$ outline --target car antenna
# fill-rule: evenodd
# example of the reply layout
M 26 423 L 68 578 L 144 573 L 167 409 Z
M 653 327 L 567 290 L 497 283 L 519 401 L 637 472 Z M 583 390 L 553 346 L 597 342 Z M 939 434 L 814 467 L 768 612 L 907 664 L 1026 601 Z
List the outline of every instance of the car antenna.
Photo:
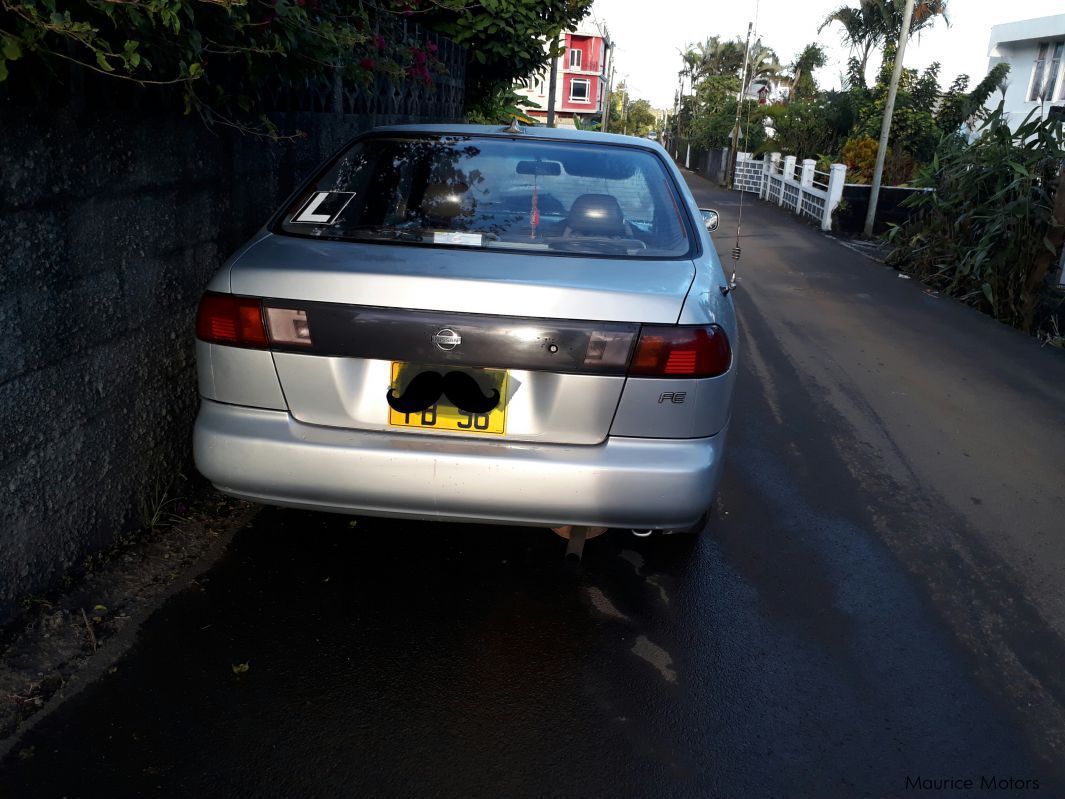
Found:
M 520 125 L 517 117 L 512 117 L 512 120 L 509 126 L 501 129 L 501 132 L 513 134 L 524 134 L 525 130 Z
M 748 93 L 747 76 L 752 28 L 757 30 L 760 0 L 756 0 L 754 19 L 749 25 L 741 85 L 741 97 L 740 102 L 746 102 Z M 738 261 L 741 256 L 740 238 L 742 225 L 743 199 L 745 191 L 741 185 L 736 231 L 736 242 L 731 252 L 731 256 L 734 261 Z M 746 124 L 743 137 L 744 153 L 748 150 L 751 109 L 748 105 Z M 737 284 L 736 270 L 733 270 L 730 282 L 730 290 L 735 288 Z M 735 165 L 732 178 L 735 182 Z M 738 164 L 738 154 L 734 163 Z

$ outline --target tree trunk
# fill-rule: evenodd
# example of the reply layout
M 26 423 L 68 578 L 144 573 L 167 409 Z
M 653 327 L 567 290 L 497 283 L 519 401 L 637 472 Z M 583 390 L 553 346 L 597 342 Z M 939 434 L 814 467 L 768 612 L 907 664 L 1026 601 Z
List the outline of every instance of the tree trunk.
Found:
M 871 43 L 865 43 L 863 53 L 860 64 L 861 74 L 863 86 L 868 87 L 866 75 L 868 61 L 871 53 L 872 45 Z
M 792 89 L 789 93 L 788 100 L 788 104 L 799 99 L 797 95 L 799 82 L 802 75 L 802 70 L 800 66 L 795 71 L 792 81 Z

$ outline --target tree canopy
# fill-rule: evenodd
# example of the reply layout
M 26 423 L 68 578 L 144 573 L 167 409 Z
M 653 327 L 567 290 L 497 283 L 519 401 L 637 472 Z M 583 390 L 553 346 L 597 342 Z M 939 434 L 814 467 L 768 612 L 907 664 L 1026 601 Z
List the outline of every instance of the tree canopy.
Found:
M 859 0 L 857 7 L 843 5 L 826 16 L 818 28 L 818 34 L 831 25 L 839 25 L 842 29 L 842 42 L 860 54 L 859 61 L 863 74 L 873 50 L 892 42 L 897 42 L 901 31 L 904 6 L 894 0 Z M 947 0 L 916 0 L 910 26 L 910 35 L 916 34 L 934 24 L 939 17 L 947 21 Z
M 548 63 L 548 47 L 563 30 L 573 29 L 589 10 L 592 0 L 378 0 L 372 3 L 347 0 L 0 0 L 0 82 L 7 81 L 15 68 L 20 81 L 45 84 L 59 81 L 70 63 L 103 76 L 145 86 L 171 86 L 180 89 L 188 111 L 197 110 L 207 121 L 234 124 L 234 118 L 262 112 L 262 96 L 278 86 L 300 87 L 331 80 L 338 71 L 347 81 L 369 83 L 379 75 L 431 84 L 433 73 L 442 70 L 434 44 L 422 45 L 393 34 L 395 27 L 383 21 L 406 16 L 466 47 L 468 56 L 467 103 L 475 104 Z
M 860 183 L 871 178 L 895 55 L 894 43 L 902 13 L 891 0 L 861 0 L 859 7 L 839 9 L 825 23 L 865 18 L 867 35 L 853 39 L 857 44 L 881 47 L 883 56 L 876 80 L 868 86 L 863 65 L 864 50 L 850 61 L 845 90 L 825 92 L 818 87 L 813 73 L 826 63 L 824 49 L 815 41 L 802 48 L 785 68 L 773 49 L 759 39 L 752 44 L 747 73 L 743 73 L 743 43 L 711 37 L 685 50 L 685 63 L 693 78 L 693 92 L 681 103 L 681 113 L 674 123 L 677 133 L 699 147 L 710 148 L 729 145 L 736 123 L 737 101 L 742 86 L 762 81 L 788 90 L 761 106 L 748 96 L 741 111 L 741 148 L 756 151 L 772 150 L 802 158 L 843 160 L 849 167 L 849 179 Z M 1004 78 L 1009 66 L 1000 64 L 970 92 L 968 76 L 958 75 L 945 91 L 939 87 L 940 67 L 936 62 L 923 70 L 903 70 L 896 102 L 886 165 L 888 183 L 905 183 L 942 148 L 956 147 L 964 124 L 981 113 L 984 103 Z M 945 12 L 945 1 L 930 0 L 919 3 L 920 10 L 911 27 L 915 31 L 922 30 Z

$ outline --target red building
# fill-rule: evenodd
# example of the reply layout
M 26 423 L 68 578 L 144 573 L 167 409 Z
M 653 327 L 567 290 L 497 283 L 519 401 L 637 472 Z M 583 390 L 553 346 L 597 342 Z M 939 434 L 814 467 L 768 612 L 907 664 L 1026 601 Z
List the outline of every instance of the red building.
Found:
M 606 103 L 612 52 L 612 45 L 606 33 L 592 26 L 579 28 L 577 32 L 564 34 L 565 49 L 563 55 L 558 59 L 555 106 L 556 115 L 555 122 L 557 127 L 575 127 L 574 116 L 592 117 L 601 115 Z M 526 114 L 544 124 L 547 117 L 549 71 L 543 75 L 532 81 L 530 86 L 517 88 L 518 93 L 525 95 L 541 108 L 525 107 Z

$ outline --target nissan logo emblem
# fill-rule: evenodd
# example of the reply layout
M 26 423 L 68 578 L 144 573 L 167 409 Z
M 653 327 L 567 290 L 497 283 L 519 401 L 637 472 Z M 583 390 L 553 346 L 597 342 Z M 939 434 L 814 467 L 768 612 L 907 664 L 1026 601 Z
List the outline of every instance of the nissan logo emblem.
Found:
M 452 350 L 461 343 L 462 340 L 460 335 L 450 328 L 445 328 L 432 335 L 431 340 L 439 349 L 446 351 Z

